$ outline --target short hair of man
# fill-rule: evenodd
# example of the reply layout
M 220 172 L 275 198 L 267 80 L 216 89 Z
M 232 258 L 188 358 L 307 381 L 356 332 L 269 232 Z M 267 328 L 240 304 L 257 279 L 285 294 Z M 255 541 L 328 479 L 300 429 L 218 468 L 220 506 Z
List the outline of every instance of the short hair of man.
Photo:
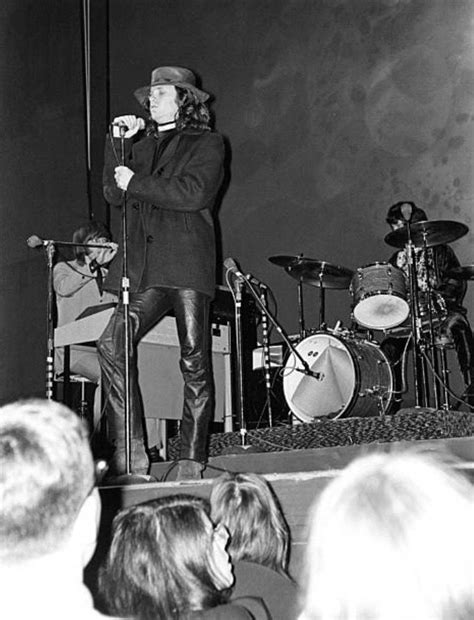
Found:
M 42 556 L 57 550 L 65 543 L 71 531 L 81 507 L 94 485 L 94 465 L 86 428 L 77 415 L 65 406 L 54 401 L 31 399 L 10 404 L 0 408 L 0 501 L 2 516 L 0 523 L 0 562 L 14 562 Z
M 359 457 L 329 483 L 316 501 L 309 520 L 309 534 L 306 549 L 306 565 L 302 581 L 303 609 L 298 620 L 320 620 L 358 618 L 369 618 L 373 620 L 398 620 L 402 618 L 415 618 L 419 620 L 458 620 L 474 617 L 474 555 L 472 551 L 474 505 L 473 486 L 449 461 L 449 456 L 434 451 L 409 450 L 384 454 L 380 453 Z
M 106 562 L 100 573 L 100 589 L 107 612 L 122 617 L 131 616 L 142 619 L 181 618 L 191 611 L 212 608 L 224 601 L 224 595 L 217 590 L 210 566 L 209 557 L 214 528 L 209 516 L 209 506 L 205 499 L 185 494 L 179 494 L 138 504 L 123 510 L 114 518 L 112 540 Z
M 211 515 L 214 522 L 224 524 L 230 533 L 231 539 L 228 550 L 233 562 L 240 561 L 254 562 L 268 567 L 281 573 L 286 573 L 288 562 L 289 538 L 289 529 L 278 501 L 271 487 L 263 477 L 253 473 L 225 473 L 216 480 L 211 491 Z

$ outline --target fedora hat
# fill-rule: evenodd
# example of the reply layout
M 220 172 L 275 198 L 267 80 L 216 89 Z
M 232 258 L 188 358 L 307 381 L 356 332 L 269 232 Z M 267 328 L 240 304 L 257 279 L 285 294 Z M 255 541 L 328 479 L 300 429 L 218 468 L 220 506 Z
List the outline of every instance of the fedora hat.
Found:
M 150 85 L 139 88 L 134 91 L 134 95 L 142 106 L 145 106 L 149 98 L 151 87 L 161 85 L 171 85 L 180 87 L 192 92 L 201 102 L 205 102 L 209 98 L 209 94 L 196 87 L 196 78 L 193 72 L 187 68 L 174 66 L 165 66 L 156 68 L 152 72 Z

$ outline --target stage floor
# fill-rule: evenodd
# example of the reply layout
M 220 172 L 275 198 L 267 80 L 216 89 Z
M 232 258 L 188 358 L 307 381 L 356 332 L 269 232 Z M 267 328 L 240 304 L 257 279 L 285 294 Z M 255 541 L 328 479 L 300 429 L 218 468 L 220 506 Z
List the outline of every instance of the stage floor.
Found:
M 126 506 L 171 494 L 188 493 L 209 497 L 213 479 L 226 471 L 258 473 L 264 475 L 276 492 L 291 531 L 291 546 L 290 567 L 295 579 L 300 574 L 305 538 L 306 517 L 310 506 L 331 478 L 357 456 L 375 451 L 387 451 L 417 447 L 432 447 L 449 451 L 457 457 L 461 467 L 474 482 L 474 414 L 463 412 L 423 410 L 401 410 L 397 415 L 380 418 L 352 418 L 291 426 L 282 426 L 249 431 L 246 440 L 248 447 L 241 447 L 242 438 L 239 433 L 218 433 L 210 437 L 210 457 L 202 480 L 175 482 L 176 463 L 172 461 L 152 464 L 151 473 L 158 482 L 138 483 L 100 488 L 103 505 L 100 542 L 96 555 L 88 570 L 89 582 L 93 584 L 96 571 L 108 545 L 111 522 L 117 511 Z M 177 450 L 179 436 L 175 441 Z

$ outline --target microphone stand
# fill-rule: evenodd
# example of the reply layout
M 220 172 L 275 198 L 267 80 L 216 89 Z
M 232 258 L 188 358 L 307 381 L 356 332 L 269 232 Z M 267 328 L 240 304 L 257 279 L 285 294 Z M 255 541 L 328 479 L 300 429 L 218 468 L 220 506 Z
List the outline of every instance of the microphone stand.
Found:
M 53 269 L 54 265 L 54 256 L 56 251 L 56 247 L 85 247 L 106 248 L 110 246 L 103 244 L 88 244 L 50 240 L 41 240 L 41 244 L 45 250 L 47 265 L 47 310 L 46 314 L 47 322 L 47 341 L 46 364 L 46 372 L 45 393 L 46 399 L 52 400 L 54 395 L 54 319 L 54 310 L 55 306 L 54 299 Z M 29 247 L 37 247 L 36 245 Z
M 237 392 L 238 398 L 238 409 L 240 426 L 241 446 L 246 448 L 246 441 L 247 429 L 245 416 L 244 397 L 243 363 L 242 329 L 242 319 L 241 315 L 242 301 L 242 279 L 237 279 L 235 294 L 235 334 L 237 358 L 237 376 L 238 388 Z
M 268 320 L 267 314 L 262 312 L 262 341 L 264 356 L 264 368 L 265 378 L 266 398 L 269 426 L 273 427 L 273 415 L 271 393 L 271 362 L 269 337 Z M 259 285 L 260 293 L 260 299 L 263 305 L 267 308 L 267 303 L 266 286 Z
M 242 296 L 241 294 L 242 284 L 245 284 L 257 303 L 262 312 L 272 323 L 294 356 L 298 358 L 304 368 L 295 368 L 296 371 L 301 372 L 316 379 L 320 379 L 320 373 L 316 373 L 312 371 L 306 361 L 299 352 L 293 345 L 284 331 L 260 297 L 259 293 L 255 289 L 250 280 L 250 275 L 246 277 L 243 273 L 237 270 L 231 268 L 227 270 L 233 272 L 237 279 L 237 284 L 235 298 L 235 318 L 238 364 L 239 411 L 239 415 L 241 428 L 240 431 L 242 443 L 240 449 L 246 450 L 252 447 L 246 444 L 247 431 L 243 403 L 243 374 L 242 353 L 241 330 L 241 310 Z M 231 447 L 230 449 L 225 449 L 223 453 L 229 454 L 234 452 Z
M 121 285 L 122 301 L 124 312 L 124 330 L 125 378 L 124 376 L 125 398 L 124 423 L 125 429 L 125 452 L 126 476 L 131 475 L 131 442 L 130 405 L 130 327 L 129 322 L 130 310 L 129 305 L 130 301 L 129 296 L 130 283 L 128 275 L 128 231 L 126 201 L 126 191 L 123 191 L 122 202 L 122 238 L 123 256 L 122 279 Z M 120 130 L 121 152 L 121 165 L 125 166 L 125 150 L 124 141 L 127 128 L 121 125 L 119 129 Z
M 303 368 L 295 368 L 296 371 L 301 372 L 316 379 L 320 379 L 320 373 L 313 372 L 306 361 L 292 343 L 282 328 L 262 301 L 258 293 L 249 279 L 240 272 L 234 272 L 241 282 L 245 284 L 255 299 L 262 312 L 267 316 L 278 332 L 286 344 L 289 349 L 302 364 Z

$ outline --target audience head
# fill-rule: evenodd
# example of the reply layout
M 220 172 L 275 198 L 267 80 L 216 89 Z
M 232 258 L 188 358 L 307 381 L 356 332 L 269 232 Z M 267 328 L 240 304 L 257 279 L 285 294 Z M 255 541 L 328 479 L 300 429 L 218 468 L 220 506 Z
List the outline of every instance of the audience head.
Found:
M 254 473 L 226 473 L 214 483 L 211 493 L 211 513 L 213 521 L 225 525 L 230 535 L 229 552 L 233 562 L 248 561 L 260 564 L 282 573 L 286 572 L 288 559 L 289 539 L 289 530 L 277 499 L 270 486 L 264 478 Z
M 233 584 L 232 570 L 227 552 L 228 534 L 222 526 L 214 527 L 209 516 L 209 507 L 205 500 L 197 497 L 179 494 L 135 505 L 120 512 L 114 519 L 112 540 L 106 563 L 100 575 L 101 589 L 108 612 L 120 616 L 132 616 L 136 618 L 155 620 L 185 617 L 186 613 L 211 608 L 225 601 L 227 595 L 223 592 Z
M 112 241 L 112 236 L 108 228 L 102 222 L 94 221 L 89 221 L 89 222 L 81 226 L 74 231 L 72 241 L 73 243 L 84 244 L 96 242 L 97 243 L 104 243 Z M 86 248 L 82 247 L 74 247 L 74 254 L 77 261 L 82 264 L 85 262 Z
M 87 430 L 78 416 L 62 404 L 45 400 L 24 400 L 0 408 L 0 501 L 2 516 L 0 523 L 0 563 L 10 565 L 40 558 L 70 549 L 80 554 L 82 564 L 87 563 L 95 547 L 99 513 L 99 499 L 94 487 L 94 464 L 89 444 Z
M 358 458 L 329 483 L 314 506 L 310 519 L 305 573 L 303 581 L 303 609 L 298 620 L 399 620 L 404 617 L 420 620 L 459 620 L 474 617 L 473 486 L 445 458 L 434 453 L 404 452 L 387 454 L 376 454 Z

